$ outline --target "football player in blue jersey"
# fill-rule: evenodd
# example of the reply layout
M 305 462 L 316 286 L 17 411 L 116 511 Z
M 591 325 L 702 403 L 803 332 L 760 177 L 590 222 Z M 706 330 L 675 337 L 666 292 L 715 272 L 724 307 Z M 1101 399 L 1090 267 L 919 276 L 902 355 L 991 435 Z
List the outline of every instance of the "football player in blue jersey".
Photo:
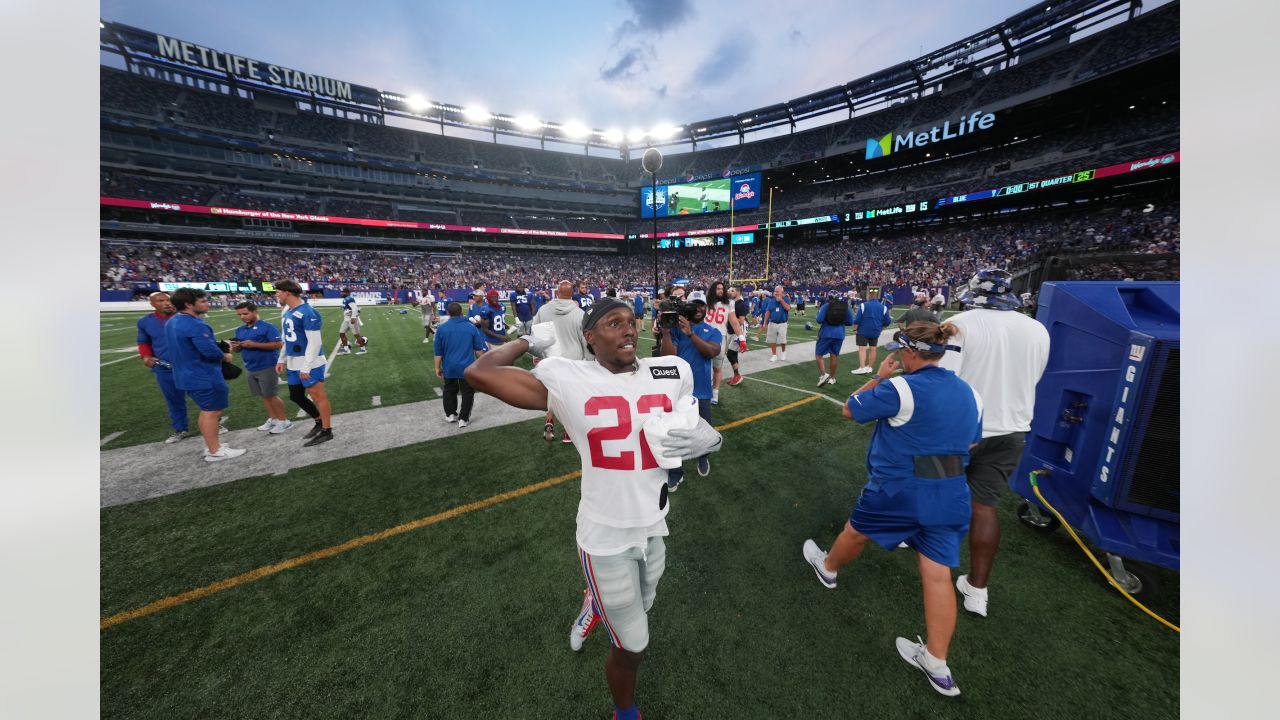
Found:
M 316 421 L 313 427 L 304 437 L 307 441 L 305 447 L 315 446 L 333 439 L 330 403 L 324 386 L 326 363 L 321 333 L 322 319 L 318 312 L 302 298 L 302 287 L 291 279 L 274 283 L 277 300 L 285 307 L 282 319 L 284 345 L 281 349 L 276 367 L 277 374 L 286 370 L 291 400 Z
M 578 285 L 578 289 L 573 296 L 573 300 L 578 303 L 580 307 L 584 312 L 588 312 L 596 299 L 589 290 L 586 281 L 581 281 Z
M 477 314 L 482 319 L 478 326 L 488 345 L 493 346 L 504 344 L 507 340 L 505 310 L 499 300 L 499 291 L 489 289 L 485 303 L 477 305 L 478 310 Z
M 520 336 L 532 334 L 531 323 L 534 312 L 534 300 L 533 295 L 526 286 L 520 286 L 512 299 L 515 316 L 518 322 L 517 333 Z

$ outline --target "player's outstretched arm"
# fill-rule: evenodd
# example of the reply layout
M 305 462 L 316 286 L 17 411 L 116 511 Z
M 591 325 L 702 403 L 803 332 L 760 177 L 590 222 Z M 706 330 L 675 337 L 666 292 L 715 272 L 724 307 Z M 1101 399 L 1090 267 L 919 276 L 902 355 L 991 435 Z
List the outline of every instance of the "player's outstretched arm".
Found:
M 465 378 L 468 384 L 476 390 L 490 395 L 512 406 L 533 410 L 546 410 L 548 403 L 547 389 L 533 374 L 526 370 L 512 366 L 515 360 L 529 348 L 528 340 L 519 339 L 485 353 L 465 370 Z

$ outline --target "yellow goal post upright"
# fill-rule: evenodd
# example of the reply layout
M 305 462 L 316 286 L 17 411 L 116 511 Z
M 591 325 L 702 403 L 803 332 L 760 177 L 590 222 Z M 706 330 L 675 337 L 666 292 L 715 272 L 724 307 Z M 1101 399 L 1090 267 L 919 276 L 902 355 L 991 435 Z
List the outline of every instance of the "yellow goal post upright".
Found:
M 766 221 L 766 252 L 764 277 L 755 278 L 735 277 L 733 270 L 733 239 L 735 226 L 734 217 L 735 210 L 732 190 L 730 197 L 730 209 L 731 213 L 730 226 L 729 273 L 729 284 L 732 285 L 744 282 L 762 283 L 768 280 L 769 275 L 768 271 L 771 245 L 771 225 L 773 188 L 769 187 L 768 207 Z

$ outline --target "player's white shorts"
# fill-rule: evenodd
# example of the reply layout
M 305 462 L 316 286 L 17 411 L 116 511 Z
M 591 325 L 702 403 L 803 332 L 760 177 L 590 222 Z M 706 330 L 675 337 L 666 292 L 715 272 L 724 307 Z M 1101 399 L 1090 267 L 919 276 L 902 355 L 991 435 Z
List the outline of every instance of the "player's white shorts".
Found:
M 428 313 L 422 313 L 422 321 L 423 327 L 430 327 L 434 325 L 434 312 Z
M 354 319 L 346 318 L 344 317 L 339 330 L 340 334 L 353 331 L 356 335 L 360 333 L 360 321 L 358 318 Z
M 787 344 L 787 323 L 779 323 L 769 322 L 766 332 L 766 341 L 770 344 Z
M 647 647 L 649 640 L 647 613 L 652 606 L 656 595 L 656 587 L 665 569 L 665 546 L 662 536 L 649 537 L 646 549 L 633 547 L 617 555 L 589 555 L 580 549 L 579 554 L 586 582 L 594 597 L 600 618 L 614 645 L 629 652 L 641 652 Z
M 725 362 L 728 344 L 732 341 L 736 344 L 736 336 L 731 336 L 725 333 L 720 344 L 720 351 L 717 356 L 711 358 L 712 368 L 717 369 L 722 368 Z

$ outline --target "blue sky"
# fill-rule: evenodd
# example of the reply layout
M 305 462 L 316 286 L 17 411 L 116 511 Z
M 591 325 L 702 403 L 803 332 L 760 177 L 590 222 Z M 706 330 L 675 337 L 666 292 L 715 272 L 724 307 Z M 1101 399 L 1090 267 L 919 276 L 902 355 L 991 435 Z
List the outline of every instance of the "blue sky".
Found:
M 905 4 L 856 0 L 610 0 L 550 2 L 413 2 L 309 0 L 192 2 L 188 0 L 102 0 L 101 17 L 252 58 L 373 87 L 498 112 L 621 130 L 694 122 L 772 104 L 847 81 L 947 44 L 1029 7 L 1028 0 L 917 1 Z

